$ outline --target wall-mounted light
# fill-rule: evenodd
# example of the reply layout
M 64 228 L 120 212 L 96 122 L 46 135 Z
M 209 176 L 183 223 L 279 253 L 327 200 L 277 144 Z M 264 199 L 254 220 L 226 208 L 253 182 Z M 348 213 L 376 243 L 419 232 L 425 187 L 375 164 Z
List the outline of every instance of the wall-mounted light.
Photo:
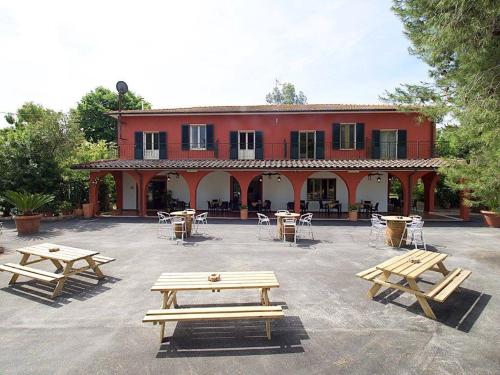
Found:
M 377 177 L 377 183 L 380 183 L 381 181 L 381 177 Z
M 381 178 L 382 174 L 378 173 L 371 173 L 369 174 L 368 175 L 368 180 L 371 180 L 372 176 L 377 176 L 376 180 L 378 184 L 379 183 L 381 182 Z
M 278 176 L 277 179 L 278 182 L 281 182 L 281 177 L 279 173 L 263 173 L 262 176 L 268 176 L 269 179 L 273 176 L 277 175 Z M 262 179 L 261 177 L 260 182 Z
M 280 182 L 281 182 L 281 176 L 278 176 L 277 181 Z
M 170 172 L 168 173 L 167 174 L 167 182 L 170 182 L 171 178 L 171 176 L 176 176 L 176 178 L 179 178 L 179 174 L 175 172 Z
M 261 176 L 259 179 L 259 182 L 262 182 L 263 180 Z

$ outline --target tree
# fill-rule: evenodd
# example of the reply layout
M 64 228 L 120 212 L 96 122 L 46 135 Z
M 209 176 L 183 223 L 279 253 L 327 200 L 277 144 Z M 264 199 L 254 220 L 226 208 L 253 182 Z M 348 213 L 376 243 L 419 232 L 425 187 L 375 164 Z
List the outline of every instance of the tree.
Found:
M 497 2 L 489 0 L 468 1 L 464 0 L 393 0 L 393 9 L 402 21 L 411 45 L 410 53 L 416 55 L 430 66 L 429 75 L 431 82 L 418 85 L 404 85 L 392 92 L 386 92 L 382 99 L 400 105 L 403 109 L 416 108 L 436 122 L 449 125 L 439 132 L 438 147 L 448 155 L 448 164 L 440 170 L 446 177 L 446 184 L 456 190 L 467 189 L 472 192 L 466 203 L 471 206 L 487 206 L 495 211 L 500 212 L 500 111 L 499 77 L 500 72 L 500 8 Z
M 281 83 L 276 79 L 275 85 L 272 91 L 266 95 L 266 102 L 270 104 L 307 104 L 307 98 L 302 91 L 299 91 L 297 95 L 295 87 L 292 83 Z
M 116 142 L 116 120 L 106 115 L 107 112 L 118 109 L 118 94 L 115 92 L 101 86 L 83 96 L 78 104 L 75 112 L 86 139 L 91 142 L 96 142 L 102 140 L 109 142 Z M 140 108 L 150 109 L 152 105 L 141 97 L 130 91 L 123 96 L 122 109 L 142 109 Z

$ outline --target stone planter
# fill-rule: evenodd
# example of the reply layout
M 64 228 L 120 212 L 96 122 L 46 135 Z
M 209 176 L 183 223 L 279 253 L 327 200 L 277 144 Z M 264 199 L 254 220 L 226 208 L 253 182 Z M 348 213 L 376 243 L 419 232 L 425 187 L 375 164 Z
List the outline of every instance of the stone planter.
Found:
M 87 203 L 82 205 L 83 210 L 83 214 L 85 218 L 92 218 L 94 215 L 94 205 L 91 203 Z
M 485 224 L 490 227 L 495 228 L 500 228 L 500 215 L 495 212 L 491 211 L 480 210 L 481 215 L 482 214 Z
M 25 235 L 34 234 L 39 232 L 40 222 L 43 215 L 32 215 L 28 216 L 14 216 L 14 220 L 15 222 L 18 235 Z
M 358 211 L 356 210 L 354 211 L 349 211 L 348 216 L 348 220 L 351 221 L 358 221 Z
M 241 208 L 240 211 L 240 219 L 243 220 L 247 220 L 248 218 L 248 209 L 246 208 Z

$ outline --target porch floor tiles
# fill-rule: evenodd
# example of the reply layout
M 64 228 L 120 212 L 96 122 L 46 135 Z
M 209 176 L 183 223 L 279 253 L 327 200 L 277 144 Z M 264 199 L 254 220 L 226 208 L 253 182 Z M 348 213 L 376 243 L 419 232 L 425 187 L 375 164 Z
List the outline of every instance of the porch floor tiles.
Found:
M 0 272 L 0 369 L 2 374 L 211 374 L 442 374 L 495 374 L 500 367 L 500 349 L 498 342 L 500 299 L 498 276 L 500 272 L 499 230 L 458 222 L 434 223 L 424 231 L 431 249 L 452 254 L 447 260 L 448 268 L 465 267 L 473 272 L 471 276 L 444 304 L 430 302 L 439 321 L 426 319 L 413 295 L 385 292 L 374 300 L 367 299 L 368 282 L 355 277 L 356 273 L 402 253 L 381 245 L 376 248 L 368 246 L 368 223 L 324 222 L 314 226 L 315 241 L 304 241 L 296 247 L 284 245 L 281 241 L 257 240 L 256 222 L 226 221 L 207 225 L 207 237 L 195 236 L 184 246 L 157 237 L 157 226 L 154 221 L 135 218 L 96 219 L 43 223 L 39 235 L 17 238 L 13 222 L 6 222 L 0 241 L 6 252 L 0 256 L 0 263 L 18 262 L 20 258 L 15 249 L 30 244 L 48 242 L 98 250 L 117 260 L 102 267 L 108 278 L 99 283 L 92 277 L 76 276 L 66 283 L 62 296 L 54 301 L 43 296 L 53 289 L 40 283 L 22 280 L 16 287 L 8 286 L 10 275 Z M 236 271 L 273 270 L 281 286 L 270 291 L 271 302 L 284 306 L 285 318 L 272 324 L 272 341 L 264 338 L 264 322 L 212 322 L 167 324 L 166 336 L 172 338 L 160 346 L 158 341 L 159 327 L 141 323 L 146 310 L 158 308 L 161 302 L 159 293 L 150 292 L 150 288 L 162 272 L 216 271 Z M 259 303 L 257 291 L 186 292 L 178 295 L 179 305 L 243 303 Z M 35 264 L 39 268 L 53 269 L 51 262 Z

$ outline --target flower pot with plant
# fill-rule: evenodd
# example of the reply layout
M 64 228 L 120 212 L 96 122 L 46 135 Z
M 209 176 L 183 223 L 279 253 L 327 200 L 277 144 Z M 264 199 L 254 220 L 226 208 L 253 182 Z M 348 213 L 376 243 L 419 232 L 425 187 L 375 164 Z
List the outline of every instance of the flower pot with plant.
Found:
M 54 200 L 54 196 L 46 194 L 42 194 L 23 192 L 8 191 L 4 193 L 4 199 L 15 207 L 16 215 L 14 215 L 14 219 L 18 233 L 18 235 L 24 235 L 38 233 L 42 216 L 41 214 L 36 214 L 35 212 L 42 207 Z
M 356 204 L 350 204 L 349 206 L 349 210 L 348 219 L 351 221 L 357 221 L 358 219 L 358 205 Z
M 70 202 L 66 201 L 64 201 L 60 204 L 59 208 L 61 212 L 64 216 L 72 215 L 73 213 L 73 206 Z
M 246 205 L 241 205 L 240 208 L 240 218 L 243 220 L 247 220 L 248 218 L 248 206 Z

